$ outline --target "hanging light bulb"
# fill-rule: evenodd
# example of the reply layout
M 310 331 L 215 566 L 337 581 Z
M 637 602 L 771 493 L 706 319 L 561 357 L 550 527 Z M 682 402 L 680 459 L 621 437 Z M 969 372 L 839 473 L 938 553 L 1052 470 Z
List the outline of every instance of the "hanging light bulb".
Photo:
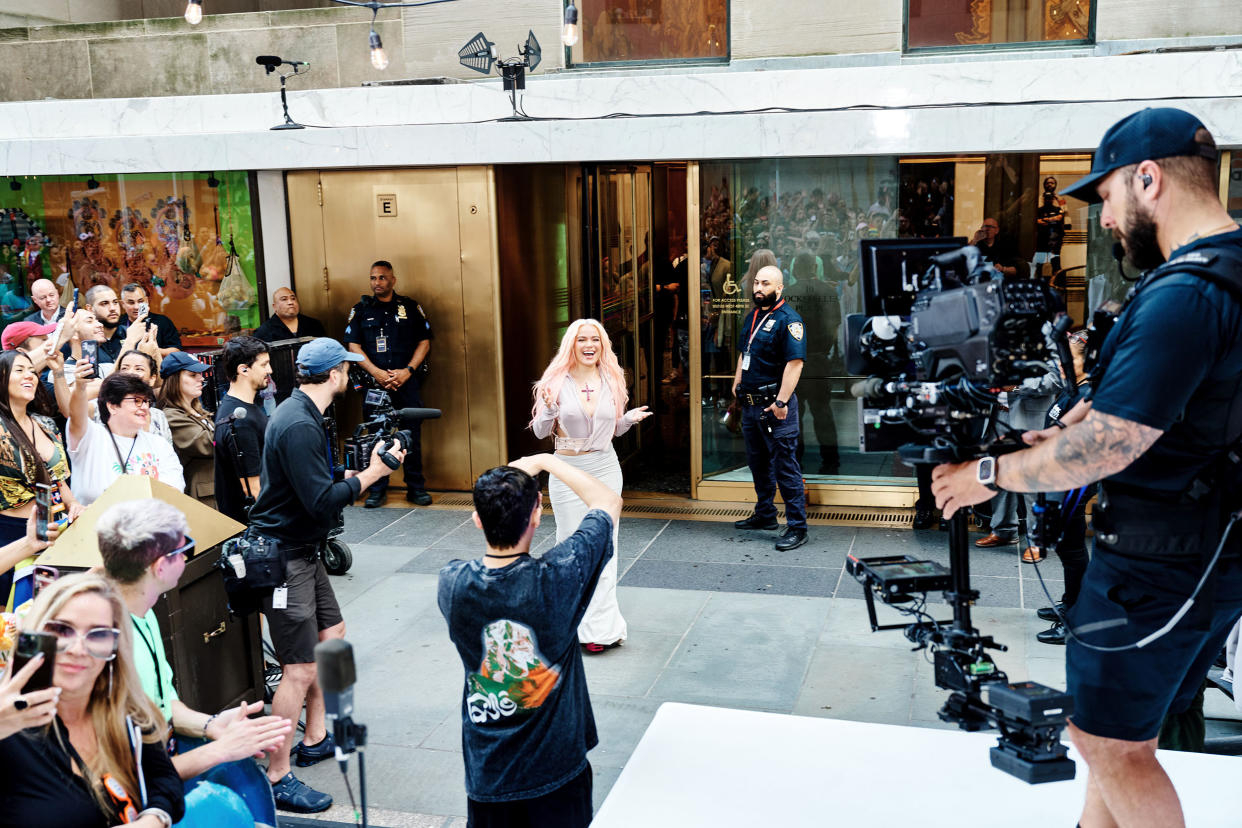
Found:
M 564 24 L 561 38 L 564 45 L 571 48 L 579 42 L 578 11 L 572 0 L 571 0 L 565 8 L 564 17 Z
M 370 33 L 370 60 L 373 67 L 377 70 L 385 70 L 389 64 L 389 60 L 379 35 L 373 28 Z
M 196 25 L 200 23 L 203 17 L 202 0 L 188 0 L 186 9 L 184 15 L 186 21 L 191 25 Z

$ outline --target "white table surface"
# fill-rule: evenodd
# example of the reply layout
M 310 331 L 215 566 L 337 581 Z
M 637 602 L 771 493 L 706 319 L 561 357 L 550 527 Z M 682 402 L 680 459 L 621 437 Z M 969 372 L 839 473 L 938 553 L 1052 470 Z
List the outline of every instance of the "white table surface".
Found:
M 995 732 L 976 733 L 796 716 L 673 703 L 662 704 L 593 822 L 593 828 L 702 828 L 816 826 L 936 826 L 989 825 L 1073 828 L 1079 815 L 1085 790 L 1086 766 L 1071 748 L 1070 755 L 1078 765 L 1074 781 L 1029 785 L 991 767 L 988 748 L 996 744 Z M 1158 755 L 1179 793 L 1189 828 L 1237 828 L 1242 825 L 1242 758 L 1162 751 Z

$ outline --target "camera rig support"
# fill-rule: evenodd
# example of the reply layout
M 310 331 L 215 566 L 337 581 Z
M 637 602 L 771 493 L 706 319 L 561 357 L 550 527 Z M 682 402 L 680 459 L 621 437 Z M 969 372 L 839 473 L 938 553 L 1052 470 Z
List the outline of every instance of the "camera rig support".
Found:
M 1070 323 L 1044 285 L 1029 281 L 1000 279 L 972 247 L 938 250 L 924 241 L 872 240 L 862 246 L 864 313 L 850 316 L 844 328 L 847 370 L 869 376 L 851 389 L 859 399 L 860 449 L 897 452 L 905 464 L 917 467 L 963 462 L 1024 447 L 1016 433 L 987 440 L 1000 389 L 1046 373 L 1056 352 L 1069 383 L 1076 382 L 1064 335 Z M 908 556 L 847 558 L 847 571 L 862 584 L 872 630 L 901 628 L 917 650 L 932 651 L 936 685 L 951 692 L 937 715 L 969 732 L 995 728 L 1000 736 L 990 755 L 993 766 L 1031 784 L 1074 778 L 1075 766 L 1060 738 L 1073 706 L 1069 694 L 1031 682 L 1010 682 L 988 651 L 1008 649 L 974 627 L 971 610 L 980 593 L 971 587 L 967 517 L 960 509 L 949 521 L 949 566 Z M 876 598 L 915 618 L 914 623 L 879 625 L 875 607 Z M 941 591 L 952 609 L 952 620 L 936 621 L 925 610 L 927 594 Z

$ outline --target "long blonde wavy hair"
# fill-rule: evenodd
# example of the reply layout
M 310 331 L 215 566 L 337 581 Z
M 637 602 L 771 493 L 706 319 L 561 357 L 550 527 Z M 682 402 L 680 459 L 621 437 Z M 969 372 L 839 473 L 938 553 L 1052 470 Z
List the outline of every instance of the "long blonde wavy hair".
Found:
M 575 352 L 575 343 L 581 329 L 586 326 L 593 326 L 600 334 L 602 352 L 598 361 L 600 374 L 607 385 L 617 408 L 616 415 L 619 419 L 625 414 L 628 397 L 624 373 L 613 350 L 611 341 L 603 325 L 596 320 L 587 318 L 576 320 L 569 325 L 561 341 L 557 352 L 533 388 L 532 425 L 539 411 L 544 391 L 548 391 L 554 400 L 558 399 L 564 382 L 569 372 L 577 363 Z
M 39 632 L 46 621 L 54 619 L 72 600 L 85 595 L 97 595 L 107 601 L 112 609 L 113 625 L 120 630 L 116 656 L 99 674 L 91 691 L 87 709 L 99 745 L 95 757 L 82 769 L 96 802 L 104 813 L 113 815 L 116 806 L 103 790 L 101 779 L 106 772 L 116 778 L 138 806 L 139 787 L 134 755 L 126 730 L 126 715 L 141 728 L 146 743 L 164 742 L 168 727 L 158 708 L 143 690 L 132 660 L 133 645 L 129 612 L 112 582 L 98 574 L 80 573 L 64 576 L 41 590 L 21 624 L 22 631 Z

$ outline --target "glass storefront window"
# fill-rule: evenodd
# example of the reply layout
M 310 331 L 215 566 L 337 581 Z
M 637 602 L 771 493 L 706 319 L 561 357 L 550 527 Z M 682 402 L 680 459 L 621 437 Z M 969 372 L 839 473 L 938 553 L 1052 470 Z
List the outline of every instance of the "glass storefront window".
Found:
M 1090 0 L 906 0 L 906 16 L 905 37 L 907 50 L 950 47 L 965 48 L 1007 44 L 1070 43 L 1091 43 L 1094 38 L 1094 3 Z
M 662 62 L 696 60 L 727 60 L 729 53 L 728 23 L 729 19 L 728 0 L 576 0 L 582 38 L 571 48 L 570 65 L 627 62 Z
M 32 312 L 29 297 L 30 285 L 38 278 L 51 279 L 61 290 L 63 306 L 76 288 L 83 293 L 96 285 L 107 285 L 117 291 L 133 281 L 146 288 L 152 311 L 169 317 L 178 327 L 185 347 L 216 347 L 229 335 L 258 326 L 260 320 L 254 237 L 248 172 L 78 176 L 44 176 L 13 179 L 21 188 L 0 190 L 0 322 L 6 324 Z
M 808 355 L 797 391 L 802 430 L 801 468 L 808 483 L 910 485 L 912 473 L 893 453 L 860 453 L 857 402 L 847 391 L 855 379 L 846 373 L 838 335 L 844 316 L 862 311 L 858 261 L 859 239 L 960 237 L 992 248 L 991 259 L 1015 277 L 1046 280 L 1060 291 L 1077 327 L 1086 323 L 1091 307 L 1129 288 L 1116 274 L 1111 234 L 1098 226 L 1098 210 L 1056 194 L 1090 169 L 1090 155 L 1029 153 L 921 158 L 880 157 L 706 162 L 700 163 L 701 255 L 700 287 L 702 479 L 723 482 L 750 482 L 742 438 L 724 423 L 740 346 L 741 323 L 752 308 L 750 277 L 759 266 L 774 262 L 784 273 L 786 299 L 804 319 Z M 990 244 L 984 240 L 984 226 L 995 227 Z

